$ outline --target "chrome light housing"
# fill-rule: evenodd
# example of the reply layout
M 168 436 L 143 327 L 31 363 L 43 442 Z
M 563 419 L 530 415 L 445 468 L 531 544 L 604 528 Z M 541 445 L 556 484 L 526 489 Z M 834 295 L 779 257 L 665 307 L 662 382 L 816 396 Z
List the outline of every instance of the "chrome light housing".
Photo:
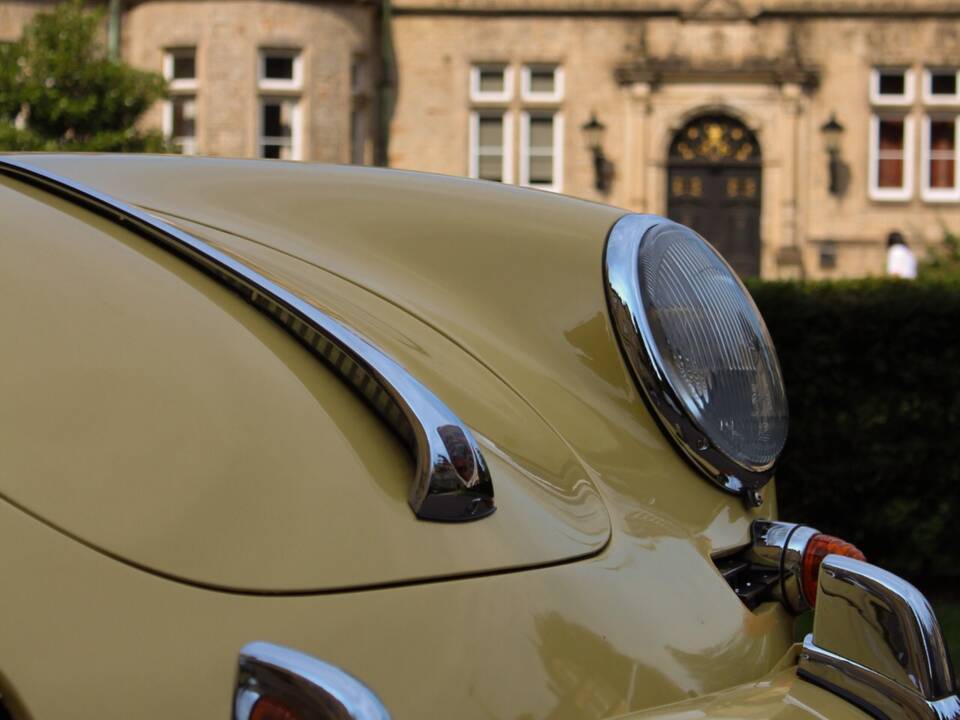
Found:
M 605 254 L 606 287 L 611 316 L 627 363 L 658 420 L 672 439 L 697 468 L 724 489 L 757 502 L 759 491 L 770 478 L 787 437 L 788 415 L 786 395 L 778 359 L 766 326 L 746 288 L 723 258 L 697 233 L 672 221 L 653 215 L 626 215 L 614 225 L 608 239 Z
M 360 681 L 339 668 L 292 649 L 266 642 L 254 642 L 246 645 L 240 652 L 233 702 L 232 720 L 390 720 L 390 715 L 376 695 Z

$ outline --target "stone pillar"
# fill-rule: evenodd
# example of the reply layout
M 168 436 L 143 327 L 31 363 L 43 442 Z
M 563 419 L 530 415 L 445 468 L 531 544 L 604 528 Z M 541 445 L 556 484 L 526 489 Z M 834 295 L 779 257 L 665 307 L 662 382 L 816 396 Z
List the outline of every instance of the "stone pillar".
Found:
M 778 278 L 798 278 L 803 276 L 802 255 L 800 249 L 797 228 L 800 216 L 799 207 L 799 196 L 801 185 L 799 175 L 801 156 L 800 124 L 802 89 L 797 83 L 787 82 L 781 86 L 781 120 L 784 128 L 781 137 L 786 141 L 786 147 L 782 149 L 781 160 L 782 165 L 781 178 L 780 212 L 781 217 L 778 247 L 775 248 L 775 267 L 766 264 Z
M 649 202 L 646 178 L 646 171 L 650 156 L 649 151 L 649 124 L 647 118 L 649 111 L 651 87 L 648 82 L 635 82 L 629 85 L 626 103 L 626 112 L 625 125 L 627 129 L 625 141 L 624 166 L 618 174 L 623 180 L 625 191 L 621 196 L 627 208 L 639 212 L 649 211 Z

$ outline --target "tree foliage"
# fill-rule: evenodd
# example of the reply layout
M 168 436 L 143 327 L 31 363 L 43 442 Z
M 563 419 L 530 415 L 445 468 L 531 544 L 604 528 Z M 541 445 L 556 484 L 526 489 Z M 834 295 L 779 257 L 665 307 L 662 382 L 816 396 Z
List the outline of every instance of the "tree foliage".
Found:
M 36 14 L 17 41 L 0 45 L 0 148 L 14 150 L 163 151 L 171 150 L 159 132 L 138 130 L 135 123 L 151 105 L 166 94 L 165 80 L 159 74 L 136 69 L 109 57 L 99 36 L 104 11 L 86 9 L 80 0 L 71 0 L 47 12 Z
M 919 263 L 918 271 L 920 279 L 931 280 L 960 280 L 960 239 L 946 224 L 942 224 L 943 237 L 940 244 L 929 252 L 928 256 Z

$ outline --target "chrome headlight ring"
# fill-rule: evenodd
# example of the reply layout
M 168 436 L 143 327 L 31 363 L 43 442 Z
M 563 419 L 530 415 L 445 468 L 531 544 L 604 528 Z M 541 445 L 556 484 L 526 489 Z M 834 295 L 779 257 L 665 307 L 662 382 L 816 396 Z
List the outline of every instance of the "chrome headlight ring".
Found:
M 610 313 L 624 356 L 655 417 L 682 452 L 705 475 L 726 491 L 742 495 L 754 505 L 760 502 L 759 490 L 771 479 L 786 437 L 787 420 L 786 397 L 776 354 L 765 325 L 746 288 L 722 257 L 701 237 L 688 228 L 659 216 L 630 214 L 620 219 L 611 230 L 605 250 L 605 282 Z

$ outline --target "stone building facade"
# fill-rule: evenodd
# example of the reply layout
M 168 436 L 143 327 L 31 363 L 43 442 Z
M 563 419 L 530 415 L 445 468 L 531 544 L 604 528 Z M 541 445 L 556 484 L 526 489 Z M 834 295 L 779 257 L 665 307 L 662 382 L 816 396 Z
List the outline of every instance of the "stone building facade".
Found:
M 120 56 L 135 67 L 164 73 L 169 83 L 170 98 L 154 107 L 143 119 L 145 126 L 161 128 L 187 153 L 242 157 L 278 157 L 284 159 L 347 163 L 372 163 L 375 158 L 378 118 L 376 102 L 380 52 L 379 5 L 373 0 L 125 0 L 120 21 Z M 53 7 L 49 0 L 1 0 L 0 5 L 0 41 L 18 37 L 24 24 L 36 11 Z
M 899 229 L 919 254 L 942 237 L 944 226 L 960 232 L 960 74 L 960 0 L 122 0 L 120 53 L 135 66 L 165 73 L 172 95 L 149 112 L 143 123 L 163 129 L 186 153 L 358 163 L 386 162 L 390 166 L 498 180 L 615 204 L 632 210 L 669 215 L 698 229 L 720 248 L 742 274 L 769 277 L 840 277 L 883 273 L 886 235 Z M 52 6 L 50 0 L 0 0 L 0 40 L 14 38 L 34 11 Z
M 770 277 L 831 277 L 883 274 L 886 234 L 899 229 L 919 253 L 942 237 L 944 225 L 960 231 L 960 163 L 956 162 L 960 105 L 960 1 L 937 0 L 394 0 L 392 25 L 400 90 L 391 125 L 389 164 L 400 167 L 502 180 L 612 203 L 637 211 L 667 214 L 696 227 L 725 253 L 742 274 Z M 586 131 L 604 125 L 599 158 Z

